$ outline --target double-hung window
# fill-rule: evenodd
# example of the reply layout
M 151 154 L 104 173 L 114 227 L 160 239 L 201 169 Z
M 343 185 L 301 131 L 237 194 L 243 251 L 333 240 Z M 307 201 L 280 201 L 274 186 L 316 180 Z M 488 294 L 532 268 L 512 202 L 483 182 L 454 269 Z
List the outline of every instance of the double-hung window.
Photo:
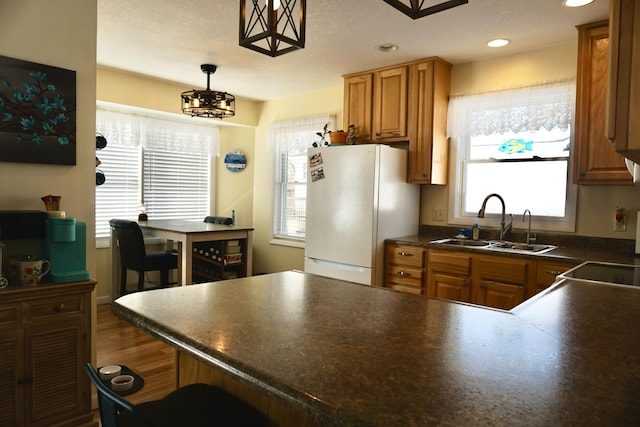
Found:
M 312 146 L 313 142 L 319 139 L 316 133 L 322 130 L 325 124 L 329 122 L 329 129 L 333 128 L 335 121 L 335 116 L 323 115 L 272 123 L 269 127 L 269 152 L 274 155 L 274 190 L 273 223 L 272 233 L 274 240 L 295 245 L 304 243 L 306 224 L 307 161 L 307 149 Z
M 500 194 L 505 201 L 507 214 L 512 213 L 519 221 L 527 209 L 531 212 L 534 227 L 541 230 L 575 231 L 576 190 L 570 179 L 571 128 L 575 98 L 575 81 L 565 81 L 490 93 L 456 96 L 451 98 L 449 106 L 448 131 L 452 141 L 455 180 L 450 189 L 449 223 L 470 224 L 477 215 L 485 197 L 492 193 Z M 501 204 L 495 199 L 490 199 L 486 213 L 501 214 Z
M 109 220 L 113 218 L 136 219 L 143 206 L 151 219 L 189 219 L 202 221 L 212 210 L 212 184 L 213 168 L 212 155 L 219 155 L 218 129 L 214 126 L 189 118 L 188 121 L 173 115 L 100 103 L 97 110 L 96 128 L 108 141 L 107 146 L 96 153 L 101 163 L 97 167 L 105 174 L 106 182 L 96 188 L 96 238 L 107 237 L 109 233 Z

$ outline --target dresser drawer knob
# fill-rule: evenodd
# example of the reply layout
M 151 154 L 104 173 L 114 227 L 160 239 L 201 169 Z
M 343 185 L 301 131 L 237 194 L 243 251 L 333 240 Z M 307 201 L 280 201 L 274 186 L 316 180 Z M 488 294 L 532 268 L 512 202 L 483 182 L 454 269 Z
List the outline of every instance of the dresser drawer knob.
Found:
M 64 303 L 62 303 L 54 307 L 54 312 L 59 313 L 64 309 Z

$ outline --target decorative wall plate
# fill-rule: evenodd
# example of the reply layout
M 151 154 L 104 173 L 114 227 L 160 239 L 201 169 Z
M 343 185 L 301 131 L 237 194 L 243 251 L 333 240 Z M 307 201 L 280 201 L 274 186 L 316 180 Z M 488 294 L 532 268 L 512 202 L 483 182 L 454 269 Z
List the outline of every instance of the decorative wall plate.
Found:
M 243 170 L 246 166 L 246 158 L 245 154 L 238 150 L 234 150 L 226 154 L 224 160 L 225 166 L 229 171 L 234 172 L 239 172 Z

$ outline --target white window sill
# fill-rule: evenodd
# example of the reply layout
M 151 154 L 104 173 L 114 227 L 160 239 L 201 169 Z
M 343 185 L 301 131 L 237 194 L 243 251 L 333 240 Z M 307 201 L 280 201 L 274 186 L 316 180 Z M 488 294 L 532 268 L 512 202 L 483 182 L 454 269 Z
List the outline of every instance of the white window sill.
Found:
M 294 247 L 303 249 L 305 246 L 305 242 L 303 241 L 289 240 L 274 238 L 270 241 L 270 244 L 282 246 Z

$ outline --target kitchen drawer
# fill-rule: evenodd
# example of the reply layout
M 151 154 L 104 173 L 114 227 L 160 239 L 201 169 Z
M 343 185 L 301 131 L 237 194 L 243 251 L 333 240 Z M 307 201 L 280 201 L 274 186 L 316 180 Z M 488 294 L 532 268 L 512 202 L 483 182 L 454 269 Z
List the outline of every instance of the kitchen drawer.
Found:
M 387 257 L 386 261 L 388 265 L 391 264 L 408 266 L 420 268 L 424 268 L 424 257 L 425 249 L 417 247 L 392 245 L 387 245 Z
M 471 274 L 472 258 L 470 255 L 443 251 L 438 251 L 430 250 L 428 262 L 430 271 L 436 272 L 443 272 L 456 275 L 467 276 Z
M 46 319 L 63 315 L 78 314 L 82 313 L 86 310 L 85 306 L 84 299 L 81 295 L 70 295 L 65 297 L 55 298 L 39 301 L 36 300 L 25 303 L 26 308 L 25 312 L 27 316 L 27 320 L 33 320 Z
M 478 276 L 480 279 L 520 285 L 526 285 L 530 274 L 531 266 L 531 262 L 503 257 L 476 257 Z
M 8 304 L 0 305 L 0 328 L 10 327 L 11 328 L 18 326 L 21 322 L 21 316 L 22 312 L 20 303 L 15 303 L 13 304 Z
M 405 283 L 397 283 L 391 279 L 387 279 L 386 287 L 394 290 L 413 294 L 420 295 L 422 294 L 422 286 L 415 286 L 409 285 Z
M 555 282 L 558 275 L 565 272 L 578 264 L 569 264 L 552 263 L 542 262 L 538 262 L 536 270 L 536 287 L 537 291 L 541 291 Z
M 390 265 L 387 270 L 387 275 L 392 278 L 396 281 L 411 280 L 416 280 L 421 281 L 423 276 L 423 271 L 422 269 L 406 267 L 404 266 Z

